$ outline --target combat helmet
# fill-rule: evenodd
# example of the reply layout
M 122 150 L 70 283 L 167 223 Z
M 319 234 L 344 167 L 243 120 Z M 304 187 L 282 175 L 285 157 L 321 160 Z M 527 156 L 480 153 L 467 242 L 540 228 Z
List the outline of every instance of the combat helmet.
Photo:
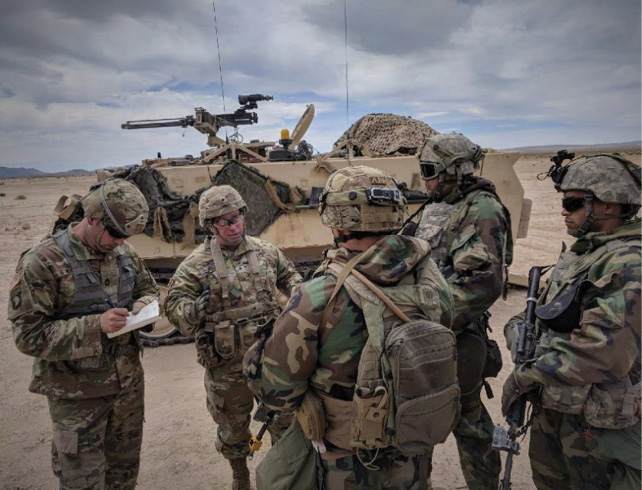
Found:
M 146 226 L 149 210 L 148 204 L 144 196 L 137 186 L 127 180 L 115 178 L 96 184 L 90 188 L 90 192 L 83 198 L 82 202 L 85 218 L 98 218 L 107 227 L 124 237 L 134 236 L 142 232 Z
M 420 171 L 423 179 L 439 178 L 439 183 L 431 196 L 433 200 L 437 201 L 441 199 L 446 175 L 456 176 L 458 187 L 463 181 L 465 176 L 471 175 L 479 168 L 479 164 L 483 159 L 486 151 L 466 137 L 457 133 L 443 133 L 428 137 L 420 154 Z
M 237 190 L 229 185 L 221 185 L 219 186 L 213 186 L 206 190 L 201 196 L 199 202 L 199 220 L 201 227 L 205 227 L 207 221 L 237 210 L 244 212 L 247 210 L 247 205 Z
M 365 166 L 349 166 L 335 171 L 331 174 L 321 195 L 318 209 L 321 217 L 322 224 L 332 229 L 363 232 L 391 232 L 399 230 L 402 226 L 404 213 L 407 203 L 403 194 L 392 177 L 381 170 Z
M 615 203 L 623 205 L 623 212 L 619 216 L 626 220 L 635 216 L 641 207 L 641 170 L 639 166 L 628 160 L 616 154 L 598 154 L 579 158 L 558 170 L 558 175 L 554 179 L 556 188 L 559 192 L 574 190 L 584 191 L 586 221 L 579 228 L 571 233 L 575 236 L 583 236 L 590 228 L 592 223 L 597 219 L 609 218 L 614 216 L 596 216 L 593 212 L 593 202 L 595 198 L 606 203 Z

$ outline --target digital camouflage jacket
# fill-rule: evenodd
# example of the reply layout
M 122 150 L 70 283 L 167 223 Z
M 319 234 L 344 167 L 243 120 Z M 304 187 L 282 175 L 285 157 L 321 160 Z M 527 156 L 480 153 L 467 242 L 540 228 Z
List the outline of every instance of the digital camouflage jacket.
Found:
M 583 407 L 588 420 L 596 426 L 614 428 L 618 425 L 617 419 L 626 426 L 624 419 L 618 411 L 623 409 L 625 414 L 635 408 L 624 398 L 627 392 L 638 399 L 638 413 L 640 385 L 636 390 L 630 387 L 640 382 L 640 344 L 642 303 L 641 296 L 641 282 L 640 221 L 636 220 L 610 232 L 590 233 L 576 241 L 567 252 L 563 252 L 543 293 L 538 300 L 538 306 L 551 304 L 558 310 L 564 293 L 574 288 L 574 300 L 567 309 L 556 331 L 548 327 L 540 320 L 536 322 L 540 336 L 536 360 L 520 369 L 520 379 L 525 383 L 538 383 L 543 385 L 542 402 L 545 407 L 568 413 L 579 413 Z M 515 324 L 516 316 L 509 324 Z M 573 303 L 578 307 L 575 314 Z M 604 413 L 607 408 L 613 413 Z
M 451 192 L 442 202 L 428 204 L 422 213 L 415 236 L 428 241 L 432 249 L 432 256 L 450 286 L 453 295 L 455 312 L 453 328 L 457 334 L 466 326 L 481 316 L 500 296 L 506 279 L 503 264 L 509 265 L 512 261 L 512 242 L 510 218 L 507 210 L 493 193 L 481 188 L 462 196 L 458 188 Z
M 253 346 L 246 356 L 246 370 L 250 386 L 257 396 L 271 408 L 280 411 L 292 411 L 298 408 L 309 386 L 320 394 L 346 401 L 352 400 L 360 356 L 366 342 L 368 333 L 362 312 L 350 298 L 344 286 L 337 294 L 326 325 L 319 325 L 321 315 L 328 302 L 336 283 L 336 276 L 324 272 L 324 266 L 331 262 L 346 264 L 356 253 L 342 247 L 328 251 L 325 263 L 317 270 L 316 277 L 296 288 L 285 309 L 275 324 L 271 336 Z M 430 257 L 430 249 L 426 242 L 410 237 L 393 235 L 381 239 L 366 252 L 355 268 L 374 283 L 381 286 L 392 286 L 411 273 L 417 284 L 422 284 L 425 297 L 437 299 L 431 319 L 450 328 L 452 320 L 452 298 L 445 281 Z
M 143 376 L 136 334 L 130 333 L 110 339 L 100 331 L 100 312 L 66 319 L 61 314 L 72 302 L 76 288 L 70 264 L 53 238 L 48 237 L 27 252 L 19 260 L 11 286 L 8 313 L 16 345 L 20 351 L 35 358 L 30 391 L 54 398 L 95 398 L 114 394 L 129 385 L 141 381 Z M 128 255 L 135 270 L 135 281 L 131 300 L 147 304 L 158 298 L 158 287 L 144 263 L 129 244 L 125 243 L 107 254 L 96 252 L 84 245 L 72 230 L 73 222 L 66 231 L 73 253 L 78 261 L 89 261 L 103 289 L 113 302 L 117 301 L 119 285 L 118 256 Z M 119 305 L 132 309 L 130 305 Z
M 214 343 L 215 336 L 214 331 L 206 332 L 209 323 L 216 323 L 218 315 L 223 309 L 224 302 L 221 293 L 221 285 L 218 277 L 210 245 L 212 238 L 208 238 L 205 242 L 195 249 L 178 267 L 170 283 L 170 287 L 165 304 L 165 311 L 171 322 L 185 335 L 195 334 L 199 362 L 206 367 L 213 367 L 212 362 L 217 362 Z M 289 295 L 294 287 L 301 282 L 301 276 L 295 269 L 291 261 L 274 245 L 254 237 L 246 236 L 235 250 L 221 249 L 229 278 L 229 307 L 237 311 L 251 310 L 257 305 L 274 304 L 278 309 L 277 296 L 279 289 Z M 211 292 L 207 319 L 197 325 L 190 323 L 186 314 L 193 303 L 204 291 L 208 284 Z M 257 287 L 249 255 L 256 252 L 260 276 L 260 287 Z M 228 349 L 229 344 L 226 340 L 222 346 L 224 335 L 231 333 L 230 342 L 234 342 L 235 333 L 226 327 L 219 335 L 219 347 Z M 248 318 L 240 318 L 239 325 Z M 250 334 L 251 342 L 255 341 Z

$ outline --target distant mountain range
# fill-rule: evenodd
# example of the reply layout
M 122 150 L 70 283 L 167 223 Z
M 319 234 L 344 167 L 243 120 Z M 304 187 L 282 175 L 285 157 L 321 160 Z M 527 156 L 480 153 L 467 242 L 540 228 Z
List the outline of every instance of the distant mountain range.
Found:
M 572 145 L 566 144 L 550 145 L 532 146 L 502 149 L 497 151 L 529 153 L 547 153 L 554 154 L 558 151 L 564 149 L 569 151 L 581 153 L 582 152 L 587 153 L 600 151 L 609 152 L 622 152 L 626 151 L 635 152 L 640 152 L 642 144 L 642 140 L 617 143 L 586 145 Z
M 16 168 L 0 166 L 0 179 L 12 178 L 35 177 L 63 176 L 68 175 L 76 175 L 93 173 L 94 172 L 82 169 L 73 169 L 68 171 L 52 173 L 45 172 L 32 168 L 16 167 Z

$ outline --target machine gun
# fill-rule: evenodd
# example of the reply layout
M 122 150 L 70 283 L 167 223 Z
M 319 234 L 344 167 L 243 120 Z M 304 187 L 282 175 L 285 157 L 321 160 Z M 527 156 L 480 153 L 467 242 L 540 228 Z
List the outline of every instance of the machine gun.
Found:
M 525 424 L 527 394 L 522 394 L 510 407 L 506 419 L 509 425 L 508 431 L 500 425 L 496 425 L 493 434 L 493 448 L 500 451 L 507 451 L 507 455 L 504 475 L 500 486 L 501 490 L 508 490 L 512 487 L 510 482 L 512 469 L 513 456 L 519 454 L 520 446 L 516 439 L 527 431 L 529 424 Z M 535 309 L 540 280 L 544 267 L 531 267 L 529 274 L 529 282 L 525 320 L 519 324 L 519 332 L 515 364 L 520 366 L 533 357 L 536 345 L 535 338 Z
M 257 102 L 273 100 L 273 96 L 258 94 L 239 95 L 238 100 L 241 107 L 231 114 L 212 114 L 201 107 L 196 107 L 194 116 L 189 115 L 184 117 L 178 118 L 127 121 L 121 125 L 121 129 L 138 129 L 172 127 L 193 127 L 202 133 L 208 135 L 208 146 L 225 146 L 225 141 L 217 136 L 218 129 L 226 126 L 236 128 L 241 125 L 251 125 L 258 122 L 258 116 L 256 112 L 247 112 L 251 109 L 257 109 Z

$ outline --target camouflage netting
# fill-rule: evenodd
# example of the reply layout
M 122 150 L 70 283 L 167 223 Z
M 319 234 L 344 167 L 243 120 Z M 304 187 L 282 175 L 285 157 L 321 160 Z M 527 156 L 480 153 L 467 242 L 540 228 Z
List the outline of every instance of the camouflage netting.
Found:
M 236 188 L 248 205 L 248 211 L 245 222 L 247 234 L 257 235 L 274 222 L 284 209 L 296 203 L 288 185 L 277 181 L 270 181 L 257 171 L 232 160 L 212 177 L 212 185 L 229 184 Z M 183 220 L 193 202 L 197 207 L 200 196 L 209 186 L 200 189 L 190 196 L 183 196 L 170 190 L 166 179 L 158 170 L 141 165 L 112 174 L 111 178 L 122 178 L 135 183 L 145 196 L 148 202 L 150 210 L 144 233 L 149 236 L 154 236 L 154 218 L 159 208 L 164 209 L 169 227 L 160 226 L 165 242 L 182 242 L 185 235 Z M 57 219 L 53 230 L 61 229 L 71 222 L 81 220 L 85 214 L 80 204 L 68 219 Z M 201 243 L 209 232 L 200 228 L 196 219 L 195 243 Z
M 336 142 L 335 146 L 348 139 L 355 141 L 358 147 L 366 150 L 374 156 L 382 156 L 398 154 L 414 154 L 420 151 L 426 138 L 439 133 L 425 123 L 410 117 L 391 114 L 375 114 L 366 114 L 352 125 Z

